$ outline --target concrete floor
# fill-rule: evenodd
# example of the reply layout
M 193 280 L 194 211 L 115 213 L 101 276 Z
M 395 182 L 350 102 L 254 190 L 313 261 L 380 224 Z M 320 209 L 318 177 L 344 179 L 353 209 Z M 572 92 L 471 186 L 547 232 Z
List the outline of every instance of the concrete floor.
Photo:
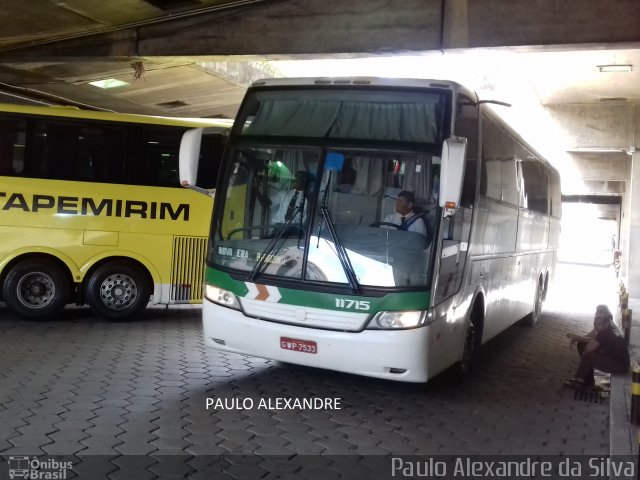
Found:
M 224 472 L 223 478 L 328 478 L 320 472 L 347 475 L 340 462 L 372 472 L 382 472 L 377 462 L 388 462 L 388 458 L 367 456 L 497 454 L 548 455 L 609 455 L 609 406 L 607 400 L 578 399 L 561 384 L 575 370 L 578 355 L 569 349 L 565 332 L 590 330 L 594 305 L 612 300 L 610 269 L 591 265 L 560 264 L 555 288 L 550 295 L 539 324 L 533 329 L 515 325 L 483 347 L 476 375 L 460 385 L 440 376 L 425 386 L 390 382 L 277 363 L 266 360 L 215 351 L 203 346 L 199 308 L 149 309 L 145 319 L 129 323 L 110 323 L 94 319 L 86 308 L 67 309 L 58 321 L 42 323 L 19 320 L 0 305 L 0 457 L 69 458 L 73 466 L 70 470 L 81 478 L 210 478 L 211 471 Z M 234 401 L 278 398 L 339 397 L 342 408 L 298 411 L 257 409 L 233 410 L 206 408 L 207 398 Z M 301 466 L 294 468 L 290 458 L 301 459 Z M 8 471 L 0 463 L 0 478 Z

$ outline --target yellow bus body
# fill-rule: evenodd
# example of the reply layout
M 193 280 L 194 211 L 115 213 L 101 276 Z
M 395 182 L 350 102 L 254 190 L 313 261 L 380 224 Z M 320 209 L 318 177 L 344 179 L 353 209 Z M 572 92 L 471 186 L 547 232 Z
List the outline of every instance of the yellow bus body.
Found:
M 51 261 L 61 267 L 70 283 L 59 290 L 65 292 L 69 286 L 68 302 L 84 303 L 89 279 L 100 265 L 125 263 L 138 270 L 149 282 L 150 302 L 155 304 L 198 303 L 202 301 L 202 281 L 207 240 L 213 202 L 212 198 L 178 186 L 171 187 L 29 178 L 16 175 L 2 176 L 0 171 L 0 283 L 5 298 L 13 295 L 6 282 L 23 289 L 18 293 L 18 313 L 31 318 L 51 318 L 52 314 L 37 303 L 47 299 L 38 295 L 47 285 L 56 287 L 55 275 L 46 271 Z M 0 115 L 9 113 L 28 118 L 59 118 L 76 122 L 95 121 L 118 126 L 134 124 L 189 128 L 218 126 L 223 129 L 230 125 L 224 122 L 201 120 L 188 120 L 86 111 L 65 108 L 0 105 Z M 44 258 L 44 276 L 27 272 L 22 284 L 10 274 L 16 265 L 29 265 Z M 126 310 L 111 299 L 115 308 L 101 316 L 116 319 Z M 101 285 L 103 289 L 108 282 L 103 278 Z M 116 271 L 108 278 L 118 278 Z M 34 307 L 27 311 L 20 310 L 29 306 Z

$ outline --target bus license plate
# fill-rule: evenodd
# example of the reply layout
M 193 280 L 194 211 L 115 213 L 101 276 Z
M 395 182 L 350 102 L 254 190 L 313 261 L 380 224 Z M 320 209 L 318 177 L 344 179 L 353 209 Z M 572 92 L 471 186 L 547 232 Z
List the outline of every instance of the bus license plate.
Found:
M 282 349 L 291 350 L 299 352 L 315 354 L 317 353 L 317 344 L 315 341 L 311 341 L 296 339 L 285 337 L 280 337 L 280 345 Z

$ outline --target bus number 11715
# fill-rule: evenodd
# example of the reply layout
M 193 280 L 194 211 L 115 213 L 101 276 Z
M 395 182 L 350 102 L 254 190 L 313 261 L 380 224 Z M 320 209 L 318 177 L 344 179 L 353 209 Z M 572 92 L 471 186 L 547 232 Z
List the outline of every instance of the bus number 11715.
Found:
M 349 299 L 335 298 L 336 304 L 335 304 L 337 308 L 351 309 L 367 311 L 370 309 L 370 301 L 356 300 Z

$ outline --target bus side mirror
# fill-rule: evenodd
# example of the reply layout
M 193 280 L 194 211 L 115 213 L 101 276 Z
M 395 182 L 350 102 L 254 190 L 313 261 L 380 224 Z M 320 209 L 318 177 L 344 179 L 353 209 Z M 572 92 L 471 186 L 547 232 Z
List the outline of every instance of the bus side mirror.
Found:
M 179 172 L 180 184 L 186 188 L 191 188 L 195 187 L 197 176 L 198 167 L 203 129 L 199 128 L 185 131 L 180 142 L 179 157 Z
M 452 215 L 459 206 L 461 195 L 466 155 L 467 139 L 463 137 L 452 136 L 444 141 L 441 159 L 440 179 L 439 190 L 439 206 L 444 208 L 444 217 Z

